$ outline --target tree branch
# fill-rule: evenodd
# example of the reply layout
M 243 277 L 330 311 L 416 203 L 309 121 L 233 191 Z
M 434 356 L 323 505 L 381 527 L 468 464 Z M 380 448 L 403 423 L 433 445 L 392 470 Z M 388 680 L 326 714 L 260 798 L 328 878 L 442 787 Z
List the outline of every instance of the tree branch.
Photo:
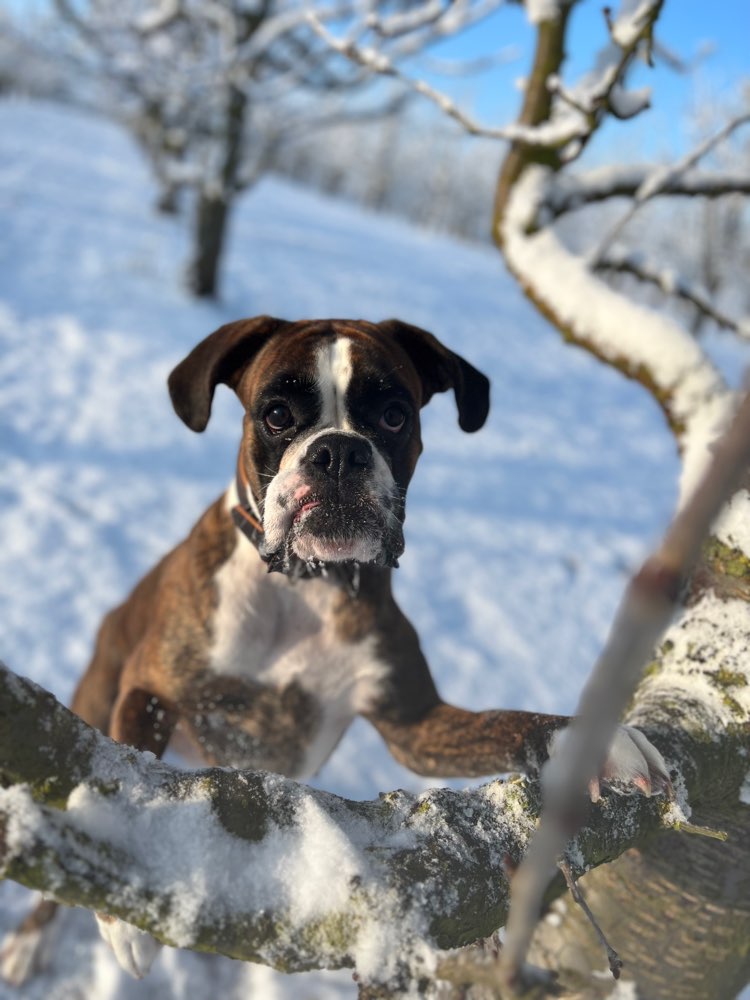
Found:
M 371 802 L 351 802 L 268 773 L 224 770 L 182 771 L 109 740 L 87 726 L 46 692 L 2 667 L 0 673 L 0 781 L 6 788 L 0 792 L 0 873 L 32 888 L 43 889 L 62 902 L 90 907 L 126 919 L 165 942 L 261 962 L 289 971 L 357 965 L 364 978 L 399 980 L 428 972 L 433 948 L 453 948 L 487 935 L 504 922 L 508 904 L 507 859 L 520 860 L 540 809 L 537 781 L 492 782 L 482 788 L 460 792 L 433 790 L 418 796 L 392 791 Z M 670 704 L 683 707 L 648 733 L 679 768 L 679 783 L 698 799 L 736 795 L 741 779 L 736 735 L 706 708 L 698 717 L 679 677 Z M 592 809 L 569 854 L 574 875 L 611 858 L 682 816 L 664 815 L 664 800 L 606 795 Z
M 446 94 L 433 87 L 424 80 L 413 78 L 404 72 L 383 52 L 375 48 L 359 45 L 348 37 L 337 37 L 325 27 L 315 13 L 309 12 L 310 25 L 332 49 L 357 64 L 374 73 L 396 79 L 407 89 L 426 98 L 438 107 L 445 115 L 458 123 L 468 134 L 480 137 L 520 142 L 533 147 L 557 150 L 582 136 L 581 126 L 577 119 L 569 118 L 564 122 L 547 123 L 540 125 L 517 123 L 496 127 L 482 125 L 467 114 Z
M 645 177 L 635 193 L 629 208 L 612 228 L 604 236 L 590 258 L 592 266 L 596 266 L 643 204 L 657 196 L 671 183 L 676 181 L 730 136 L 739 128 L 750 123 L 750 111 L 745 111 L 731 119 L 713 135 L 702 142 L 692 151 L 673 164 L 657 168 Z
M 659 403 L 678 442 L 684 443 L 690 430 L 711 410 L 719 412 L 729 404 L 730 396 L 724 380 L 693 337 L 674 321 L 616 293 L 590 271 L 586 261 L 566 248 L 552 227 L 538 228 L 550 185 L 554 185 L 554 173 L 542 167 L 528 165 L 522 177 L 515 181 L 498 222 L 496 236 L 508 266 L 533 304 L 559 329 L 565 339 L 583 348 L 645 386 Z
M 664 295 L 679 299 L 692 305 L 701 315 L 715 323 L 720 327 L 746 339 L 750 339 L 750 321 L 734 319 L 716 307 L 708 296 L 695 286 L 689 284 L 672 270 L 655 268 L 633 256 L 619 256 L 609 255 L 600 260 L 597 266 L 598 271 L 608 273 L 627 274 L 643 282 L 657 287 Z
M 554 218 L 589 205 L 617 197 L 633 197 L 656 168 L 652 165 L 612 165 L 570 175 L 559 175 L 549 190 L 545 207 Z M 703 171 L 693 169 L 684 174 L 669 177 L 655 196 L 676 196 L 716 198 L 731 194 L 750 194 L 750 175 L 746 173 L 736 173 L 716 171 Z

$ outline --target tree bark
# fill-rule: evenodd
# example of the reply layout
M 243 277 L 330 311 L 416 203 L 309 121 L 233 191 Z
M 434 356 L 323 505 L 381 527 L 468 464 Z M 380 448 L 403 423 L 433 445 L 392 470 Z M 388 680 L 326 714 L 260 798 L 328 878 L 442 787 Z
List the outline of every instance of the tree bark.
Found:
M 193 257 L 189 270 L 189 285 L 194 294 L 200 297 L 215 297 L 218 293 L 218 276 L 227 234 L 227 228 L 238 189 L 238 175 L 241 162 L 248 103 L 246 93 L 232 84 L 229 89 L 223 137 L 223 160 L 218 178 L 214 181 L 208 180 L 200 187 L 196 211 Z
M 196 210 L 194 257 L 190 267 L 190 287 L 195 295 L 201 297 L 215 297 L 217 293 L 218 273 L 225 240 L 226 228 L 229 207 L 226 193 L 214 196 L 201 189 Z
M 668 833 L 584 877 L 580 883 L 602 929 L 625 962 L 622 980 L 636 982 L 639 1000 L 678 997 L 683 1000 L 733 1000 L 750 979 L 750 809 L 744 806 L 728 811 L 714 808 L 694 814 L 693 820 L 721 827 L 729 836 L 725 843 L 709 838 Z M 596 982 L 595 973 L 607 968 L 603 952 L 586 920 L 569 898 L 559 921 L 540 923 L 530 956 L 532 962 L 560 969 L 564 978 L 581 977 L 589 990 Z M 613 986 L 610 977 L 604 977 L 602 995 L 608 996 Z

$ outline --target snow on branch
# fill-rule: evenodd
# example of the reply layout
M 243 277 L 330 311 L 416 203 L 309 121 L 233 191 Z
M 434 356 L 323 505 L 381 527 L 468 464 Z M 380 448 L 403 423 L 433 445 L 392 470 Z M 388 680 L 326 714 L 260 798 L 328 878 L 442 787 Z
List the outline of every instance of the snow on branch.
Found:
M 576 122 L 567 121 L 562 128 L 559 124 L 535 127 L 514 123 L 509 125 L 496 127 L 482 125 L 465 112 L 446 94 L 433 87 L 424 80 L 411 77 L 397 66 L 384 52 L 374 47 L 358 44 L 348 37 L 338 37 L 328 30 L 314 12 L 308 12 L 309 23 L 331 49 L 371 72 L 396 79 L 409 90 L 426 98 L 434 104 L 448 117 L 454 120 L 469 134 L 480 137 L 523 142 L 532 146 L 555 148 L 563 147 L 579 136 L 580 129 Z
M 411 9 L 407 8 L 397 13 L 388 14 L 384 17 L 372 12 L 367 18 L 367 25 L 383 37 L 391 37 L 414 31 L 427 25 L 432 25 L 442 17 L 447 9 L 443 0 L 430 0 Z
M 84 724 L 44 690 L 0 667 L 0 873 L 70 904 L 81 905 L 128 920 L 167 943 L 265 963 L 287 971 L 354 966 L 364 980 L 397 982 L 433 974 L 436 948 L 452 948 L 487 935 L 503 923 L 508 904 L 507 861 L 516 866 L 532 833 L 539 806 L 539 783 L 525 780 L 497 781 L 463 792 L 436 789 L 419 795 L 391 791 L 370 802 L 352 802 L 269 773 L 216 768 L 182 771 L 108 739 Z M 639 796 L 605 796 L 594 807 L 569 856 L 574 874 L 614 857 L 665 822 L 663 801 Z M 742 776 L 727 768 L 715 774 L 714 756 L 735 738 L 720 716 L 700 716 L 711 732 L 675 718 L 649 734 L 680 767 L 680 782 L 700 799 L 701 789 L 735 796 Z M 672 705 L 681 703 L 684 678 L 678 678 Z
M 634 10 L 628 9 L 610 26 L 613 42 L 599 54 L 595 68 L 572 88 L 565 87 L 558 76 L 563 51 L 554 62 L 542 66 L 535 84 L 556 97 L 551 113 L 543 122 L 533 121 L 524 114 L 519 122 L 498 126 L 487 126 L 476 121 L 446 94 L 419 78 L 412 77 L 396 65 L 396 60 L 422 50 L 440 34 L 452 34 L 480 20 L 500 4 L 500 0 L 482 5 L 465 0 L 439 13 L 440 5 L 430 2 L 404 14 L 395 15 L 384 22 L 372 15 L 359 27 L 350 25 L 345 33 L 338 36 L 326 27 L 317 10 L 308 9 L 309 23 L 332 50 L 372 73 L 392 77 L 411 92 L 423 96 L 471 135 L 520 143 L 537 150 L 550 150 L 567 159 L 576 158 L 597 127 L 605 110 L 623 117 L 631 117 L 649 105 L 646 91 L 627 93 L 622 83 L 627 69 L 642 45 L 651 43 L 651 28 L 664 0 L 645 0 Z M 567 16 L 577 0 L 536 0 L 526 5 L 530 20 L 553 39 L 557 32 L 564 33 Z M 403 36 L 398 47 L 388 48 L 387 43 L 391 36 Z M 418 29 L 423 23 L 431 26 L 432 36 L 424 36 Z M 548 48 L 554 53 L 554 40 Z
M 494 235 L 509 268 L 532 303 L 566 338 L 642 384 L 661 406 L 683 455 L 681 497 L 688 496 L 706 464 L 710 443 L 727 418 L 733 395 L 698 341 L 668 315 L 641 304 L 607 286 L 595 272 L 609 237 L 591 255 L 578 254 L 566 246 L 552 224 L 556 215 L 580 205 L 625 192 L 642 201 L 662 193 L 706 193 L 717 196 L 736 179 L 726 174 L 710 175 L 695 168 L 699 160 L 750 117 L 743 112 L 671 168 L 659 169 L 658 174 L 641 167 L 615 167 L 587 173 L 580 179 L 565 177 L 565 169 L 578 152 L 547 160 L 521 144 L 514 144 L 502 167 L 497 186 Z M 549 81 L 558 75 L 565 48 L 566 22 L 560 21 L 539 32 L 534 64 L 520 119 L 537 122 L 540 128 L 555 121 L 555 102 L 550 102 Z M 639 15 L 627 31 L 612 30 L 622 44 L 649 43 L 661 3 L 638 4 Z M 637 50 L 630 47 L 608 65 L 617 67 L 616 77 L 606 76 L 611 87 L 620 82 Z M 745 537 L 736 516 L 719 531 L 723 542 Z M 588 120 L 592 136 L 607 113 L 606 101 Z
M 714 446 L 712 462 L 695 491 L 677 514 L 657 551 L 645 563 L 628 586 L 603 651 L 583 690 L 575 716 L 576 722 L 567 731 L 558 753 L 545 766 L 543 776 L 543 811 L 540 825 L 513 880 L 512 897 L 501 964 L 508 982 L 517 982 L 539 915 L 551 868 L 556 862 L 577 825 L 575 803 L 583 801 L 592 773 L 600 773 L 617 725 L 652 652 L 677 609 L 685 585 L 716 517 L 735 491 L 750 464 L 750 392 L 741 403 L 729 429 Z
M 393 55 L 402 58 L 419 52 L 440 39 L 454 35 L 480 22 L 506 3 L 508 0 L 455 0 L 447 3 L 427 0 L 420 5 L 384 16 L 375 12 L 378 6 L 373 3 L 362 24 L 356 25 L 350 33 L 351 38 L 362 37 L 370 30 L 382 41 L 396 40 L 388 46 Z
M 714 424 L 725 415 L 729 394 L 723 379 L 692 336 L 669 317 L 637 303 L 611 289 L 592 272 L 586 260 L 568 249 L 551 226 L 540 227 L 539 218 L 555 184 L 554 174 L 542 167 L 529 166 L 513 187 L 498 224 L 497 237 L 509 267 L 533 303 L 560 329 L 566 339 L 583 347 L 648 388 L 662 408 L 672 430 L 684 446 L 688 432 Z

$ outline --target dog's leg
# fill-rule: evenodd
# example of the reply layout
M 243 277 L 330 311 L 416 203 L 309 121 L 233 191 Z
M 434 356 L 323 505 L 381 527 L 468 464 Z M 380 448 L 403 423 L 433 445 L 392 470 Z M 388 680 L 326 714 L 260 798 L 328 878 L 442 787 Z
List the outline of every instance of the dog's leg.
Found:
M 88 724 L 108 735 L 111 715 L 118 694 L 120 678 L 129 650 L 125 644 L 120 620 L 122 611 L 118 608 L 108 613 L 103 620 L 98 633 L 93 656 L 75 691 L 70 708 Z
M 159 757 L 163 755 L 178 719 L 177 712 L 168 700 L 143 687 L 132 687 L 122 690 L 113 708 L 108 734 L 116 741 L 133 747 L 139 750 L 147 750 Z
M 438 777 L 476 777 L 511 771 L 537 771 L 553 752 L 571 718 L 529 712 L 496 710 L 473 712 L 439 702 L 415 720 L 401 721 L 385 715 L 369 715 L 369 719 L 382 735 L 394 757 L 401 763 L 419 774 Z M 601 776 L 592 775 L 592 797 L 598 797 L 598 777 L 611 784 L 646 793 L 668 791 L 671 787 L 668 771 L 661 755 L 639 731 L 625 726 L 619 726 Z
M 475 777 L 510 771 L 536 770 L 547 757 L 547 746 L 553 734 L 568 722 L 564 717 L 517 711 L 489 711 L 471 712 L 440 701 L 417 718 L 403 721 L 391 716 L 369 715 L 369 720 L 381 734 L 395 759 L 416 773 L 436 777 Z

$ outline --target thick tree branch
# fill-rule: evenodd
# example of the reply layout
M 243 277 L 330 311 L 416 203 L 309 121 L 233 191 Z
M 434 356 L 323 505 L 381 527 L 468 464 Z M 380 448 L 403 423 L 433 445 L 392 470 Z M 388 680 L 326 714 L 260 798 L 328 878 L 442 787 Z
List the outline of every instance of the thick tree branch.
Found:
M 578 180 L 562 177 L 562 169 L 579 153 L 543 160 L 535 150 L 515 143 L 503 165 L 497 187 L 495 237 L 508 266 L 533 304 L 568 339 L 644 385 L 661 406 L 683 452 L 682 500 L 689 496 L 710 458 L 712 442 L 728 417 L 733 395 L 693 337 L 667 317 L 640 306 L 603 285 L 592 272 L 591 261 L 568 250 L 550 224 L 563 211 L 624 192 L 642 201 L 662 194 L 721 193 L 721 185 L 694 170 L 695 162 L 712 147 L 714 141 L 657 175 L 617 168 Z M 678 616 L 653 658 L 634 701 L 630 720 L 644 725 L 682 715 L 736 733 L 741 744 L 748 740 L 750 674 L 743 650 L 748 638 L 747 600 L 750 595 L 750 532 L 744 529 L 749 513 L 748 490 L 739 488 L 714 526 L 715 535 L 705 549 Z M 691 914 L 674 912 L 668 891 L 661 885 L 662 905 L 653 892 L 638 910 L 624 900 L 641 887 L 636 881 L 616 896 L 635 924 L 667 911 L 681 925 L 679 946 L 673 937 L 660 944 L 659 929 L 652 925 L 647 944 L 632 948 L 638 959 L 634 980 L 652 995 L 688 995 L 696 967 L 701 967 L 703 985 L 724 979 L 735 988 L 748 962 L 729 962 L 734 936 L 725 933 L 715 955 L 703 947 L 697 962 L 686 957 L 698 947 Z M 556 108 L 549 98 L 550 74 L 557 101 L 564 99 L 556 82 L 562 59 L 566 24 L 556 21 L 539 27 L 534 71 L 520 119 L 551 123 Z M 712 861 L 694 875 L 692 895 L 713 908 L 729 929 L 737 919 L 730 899 L 713 900 L 710 890 L 720 872 L 728 871 L 712 844 Z M 505 962 L 511 976 L 516 974 L 529 937 L 530 922 L 522 920 L 514 932 L 512 911 Z M 544 963 L 558 968 L 571 937 L 557 931 L 542 935 L 551 946 Z M 540 857 L 533 845 L 529 853 L 542 867 L 560 848 L 570 827 L 560 816 L 561 834 Z M 650 618 L 667 617 L 668 603 L 654 593 L 640 602 Z M 670 541 L 664 551 L 667 581 L 685 570 Z M 655 941 L 672 974 L 671 981 L 647 960 Z M 590 121 L 590 139 L 613 107 L 605 100 Z M 639 31 L 647 44 L 661 4 L 655 3 Z M 633 627 L 619 630 L 619 640 L 626 651 L 639 643 Z M 573 90 L 564 95 L 583 115 L 589 105 Z M 624 57 L 609 84 L 620 86 L 629 61 Z M 643 639 L 639 655 L 645 656 L 656 637 L 656 630 Z M 676 674 L 682 676 L 681 708 L 674 700 Z M 608 870 L 592 873 L 594 884 L 607 884 Z M 734 474 L 742 474 L 748 457 L 744 449 Z M 718 766 L 744 767 L 742 755 Z M 660 838 L 644 850 L 659 858 Z M 591 969 L 601 968 L 599 953 L 587 961 Z M 644 874 L 633 878 L 652 878 L 653 865 L 646 864 Z M 732 975 L 722 977 L 722 967 L 732 964 Z M 596 698 L 596 715 L 608 702 Z M 617 941 L 629 972 L 627 950 Z M 686 972 L 675 974 L 675 962 L 682 962 Z M 662 857 L 660 871 L 669 870 L 669 860 Z M 725 815 L 735 816 L 737 801 Z M 624 859 L 624 869 L 638 868 Z M 726 854 L 729 866 L 736 852 Z
M 163 941 L 269 964 L 287 971 L 357 965 L 362 976 L 393 981 L 429 972 L 432 949 L 458 946 L 487 935 L 504 922 L 508 901 L 506 859 L 519 862 L 540 808 L 536 781 L 493 782 L 480 789 L 458 792 L 434 790 L 418 796 L 392 791 L 371 802 L 351 802 L 266 773 L 227 770 L 181 771 L 111 741 L 90 728 L 35 685 L 0 668 L 0 776 L 6 789 L 0 792 L 0 870 L 7 877 L 49 892 L 60 901 L 90 907 L 131 921 Z M 736 765 L 738 734 L 706 706 L 697 711 L 676 678 L 673 705 L 680 706 L 649 733 L 679 770 L 679 785 L 700 801 L 734 797 L 743 777 Z M 665 800 L 605 795 L 592 811 L 570 852 L 573 874 L 606 861 L 682 815 L 665 813 Z
M 538 220 L 555 176 L 548 168 L 528 165 L 522 176 L 515 181 L 498 222 L 496 236 L 508 266 L 531 301 L 570 342 L 575 343 L 645 386 L 659 403 L 676 438 L 682 442 L 690 429 L 712 409 L 718 415 L 731 399 L 723 379 L 694 338 L 677 323 L 615 292 L 593 274 L 584 259 L 567 248 L 552 227 L 540 228 Z

